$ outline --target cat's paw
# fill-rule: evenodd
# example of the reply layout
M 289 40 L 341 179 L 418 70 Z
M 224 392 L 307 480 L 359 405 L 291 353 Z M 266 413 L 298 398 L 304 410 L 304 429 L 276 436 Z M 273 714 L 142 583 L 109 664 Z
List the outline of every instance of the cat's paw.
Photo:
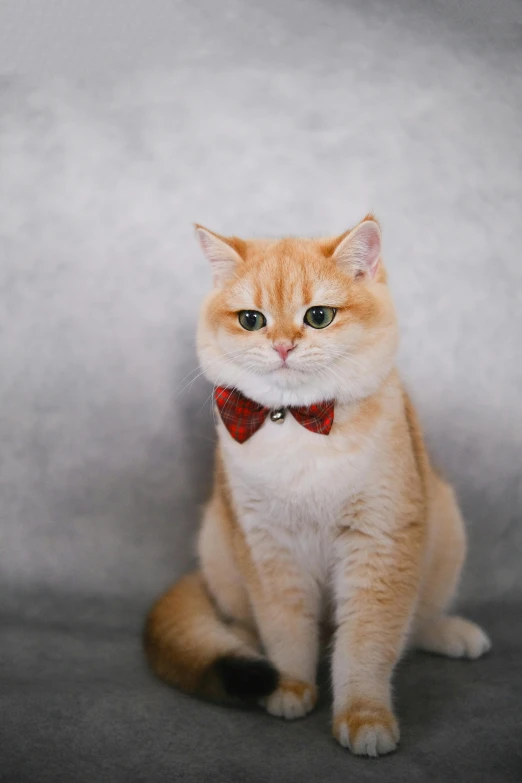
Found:
M 297 680 L 283 678 L 275 691 L 267 697 L 262 700 L 262 706 L 272 715 L 290 720 L 303 717 L 313 709 L 317 701 L 317 689 L 315 685 Z
M 393 713 L 385 707 L 358 702 L 345 711 L 337 714 L 334 719 L 333 733 L 338 742 L 344 747 L 349 748 L 354 754 L 374 757 L 392 752 L 396 749 L 400 736 L 399 728 Z
M 415 642 L 416 646 L 420 649 L 454 658 L 463 658 L 476 659 L 480 657 L 491 649 L 491 641 L 482 629 L 474 623 L 458 616 L 441 616 L 426 624 L 418 631 Z

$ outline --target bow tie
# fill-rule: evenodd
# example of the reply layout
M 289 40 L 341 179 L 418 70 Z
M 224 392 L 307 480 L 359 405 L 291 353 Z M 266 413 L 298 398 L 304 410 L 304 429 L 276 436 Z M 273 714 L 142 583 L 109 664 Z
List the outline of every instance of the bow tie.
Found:
M 214 398 L 224 424 L 231 436 L 239 443 L 243 443 L 258 431 L 265 422 L 266 417 L 270 414 L 273 421 L 284 421 L 284 408 L 274 411 L 255 402 L 244 396 L 236 390 L 222 387 L 217 387 L 214 392 Z M 326 402 L 318 403 L 309 406 L 289 407 L 288 409 L 294 418 L 304 427 L 312 432 L 328 435 L 331 429 L 334 418 L 334 400 Z

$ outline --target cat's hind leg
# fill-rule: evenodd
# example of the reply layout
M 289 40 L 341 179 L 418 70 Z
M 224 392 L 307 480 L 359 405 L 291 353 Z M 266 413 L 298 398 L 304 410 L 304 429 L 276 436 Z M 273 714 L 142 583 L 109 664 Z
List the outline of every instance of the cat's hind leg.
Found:
M 207 505 L 198 541 L 198 552 L 204 580 L 216 606 L 227 627 L 245 643 L 260 653 L 260 642 L 246 586 L 236 562 L 233 544 L 233 525 L 219 491 Z
M 450 657 L 476 659 L 491 649 L 491 642 L 483 630 L 476 624 L 459 616 L 448 614 L 447 610 L 456 591 L 466 553 L 466 538 L 463 520 L 452 488 L 435 475 L 430 495 L 428 552 L 423 587 L 418 606 L 411 644 L 418 649 Z

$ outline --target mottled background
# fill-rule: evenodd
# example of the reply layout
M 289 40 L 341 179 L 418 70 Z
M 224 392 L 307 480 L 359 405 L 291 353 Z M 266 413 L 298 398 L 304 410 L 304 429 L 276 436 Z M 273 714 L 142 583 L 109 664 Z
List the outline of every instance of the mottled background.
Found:
M 279 235 L 341 232 L 372 209 L 382 221 L 385 257 L 402 327 L 401 369 L 418 407 L 435 460 L 457 487 L 469 526 L 471 552 L 461 594 L 468 601 L 508 601 L 522 593 L 522 284 L 520 237 L 522 207 L 522 6 L 519 0 L 470 1 L 358 0 L 103 0 L 3 0 L 0 7 L 0 603 L 8 622 L 19 622 L 23 634 L 58 623 L 64 638 L 37 643 L 38 657 L 69 672 L 77 652 L 61 653 L 76 620 L 128 628 L 131 640 L 152 597 L 189 565 L 201 506 L 209 489 L 213 443 L 208 384 L 196 375 L 194 332 L 199 303 L 211 282 L 190 223 L 197 221 L 223 233 Z M 26 646 L 16 638 L 9 648 L 20 666 Z

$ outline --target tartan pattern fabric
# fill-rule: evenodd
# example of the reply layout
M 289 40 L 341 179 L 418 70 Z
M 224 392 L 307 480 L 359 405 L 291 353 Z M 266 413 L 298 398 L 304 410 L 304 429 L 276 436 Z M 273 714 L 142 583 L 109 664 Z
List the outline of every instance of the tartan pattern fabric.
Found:
M 249 399 L 236 390 L 223 387 L 217 387 L 214 392 L 214 398 L 223 422 L 231 436 L 240 443 L 244 443 L 260 429 L 271 410 Z M 333 424 L 334 416 L 334 400 L 322 403 L 317 403 L 310 406 L 289 407 L 288 409 L 298 423 L 310 431 L 320 434 L 328 435 Z
M 311 431 L 320 434 L 328 435 L 333 424 L 334 418 L 334 400 L 325 402 L 312 404 L 311 406 L 290 407 L 289 409 L 293 416 L 302 426 Z

